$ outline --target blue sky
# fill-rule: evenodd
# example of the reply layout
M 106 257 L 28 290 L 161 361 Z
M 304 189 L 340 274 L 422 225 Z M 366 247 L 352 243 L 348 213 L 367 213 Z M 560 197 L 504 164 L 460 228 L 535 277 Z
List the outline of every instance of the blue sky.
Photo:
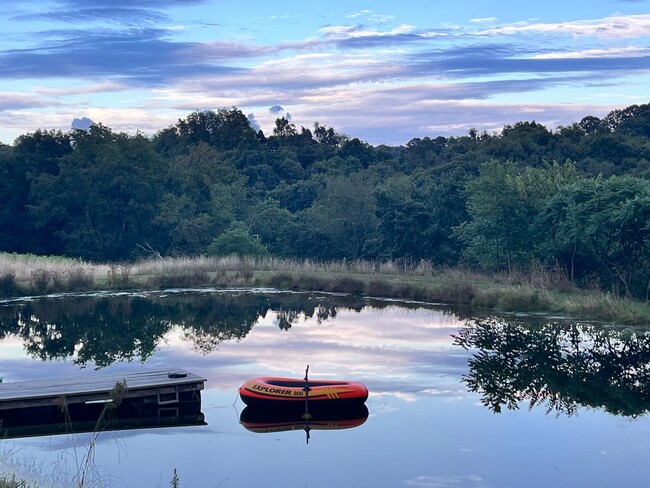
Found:
M 650 102 L 650 0 L 547 0 L 543 2 L 458 0 L 451 2 L 425 0 L 320 2 L 286 0 L 282 2 L 218 0 L 3 0 L 0 15 L 0 142 L 10 143 L 20 134 L 51 128 L 69 129 L 73 119 L 85 117 L 120 131 L 154 133 L 194 110 L 237 106 L 269 135 L 277 115 L 289 116 L 294 124 L 311 128 L 315 121 L 374 144 L 404 144 L 414 137 L 464 135 L 471 127 L 492 132 L 520 120 L 536 120 L 552 129 L 578 121 L 585 115 L 603 116 L 613 109 Z

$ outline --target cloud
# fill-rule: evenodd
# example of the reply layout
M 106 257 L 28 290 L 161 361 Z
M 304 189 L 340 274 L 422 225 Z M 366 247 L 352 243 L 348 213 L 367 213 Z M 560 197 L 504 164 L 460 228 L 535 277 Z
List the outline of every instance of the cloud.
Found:
M 367 9 L 365 9 L 360 11 L 348 14 L 346 17 L 351 18 L 355 18 L 372 14 L 372 11 Z
M 578 121 L 587 114 L 602 117 L 617 106 L 574 101 L 570 103 L 512 102 L 494 102 L 487 96 L 483 99 L 465 99 L 454 85 L 439 86 L 424 83 L 417 86 L 385 87 L 368 87 L 356 90 L 353 94 L 344 88 L 335 88 L 328 91 L 328 98 L 316 107 L 296 102 L 296 109 L 302 114 L 298 123 L 303 125 L 310 120 L 318 120 L 331 126 L 340 132 L 353 135 L 372 144 L 403 144 L 415 137 L 457 136 L 466 134 L 472 126 L 480 131 L 499 132 L 505 125 L 532 118 L 552 129 Z M 482 87 L 472 83 L 465 88 L 482 96 Z M 497 81 L 489 82 L 489 89 L 496 93 L 502 89 Z M 522 84 L 518 86 L 513 81 L 507 82 L 512 88 L 524 90 L 526 82 L 522 80 Z M 453 94 L 456 98 L 446 99 L 447 94 Z M 386 114 L 388 105 L 392 109 Z M 400 104 L 395 104 L 395 100 L 400 100 Z
M 73 9 L 93 7 L 132 7 L 136 2 L 139 7 L 147 7 L 166 8 L 183 6 L 196 5 L 207 2 L 204 0 L 139 0 L 135 2 L 132 0 L 58 0 L 59 8 L 68 8 Z
M 11 92 L 0 92 L 0 112 L 20 109 L 41 108 L 51 106 L 52 102 L 33 95 Z
M 369 29 L 362 25 L 350 25 L 330 26 L 324 27 L 320 30 L 327 38 L 334 39 L 367 38 L 365 37 L 381 37 L 390 38 L 394 36 L 413 32 L 415 30 L 414 26 L 407 24 L 402 24 L 387 32 Z
M 57 10 L 35 14 L 24 14 L 15 16 L 12 20 L 22 21 L 27 20 L 39 20 L 41 19 L 66 23 L 71 23 L 86 24 L 96 22 L 99 20 L 117 22 L 123 24 L 138 24 L 144 22 L 154 23 L 166 21 L 168 17 L 159 12 L 136 8 L 125 8 L 113 7 L 111 8 L 88 8 L 76 10 Z
M 161 11 L 171 8 L 202 4 L 206 0 L 164 0 L 158 1 L 146 0 L 135 2 L 131 0 L 100 1 L 86 0 L 59 0 L 46 11 L 25 13 L 16 13 L 12 16 L 12 20 L 21 21 L 26 21 L 43 19 L 68 23 L 90 23 L 102 21 L 114 22 L 131 25 L 143 23 L 159 23 L 168 20 L 168 16 Z
M 101 82 L 89 84 L 90 85 L 85 84 L 78 86 L 70 86 L 69 84 L 64 88 L 57 88 L 44 86 L 34 87 L 33 92 L 44 96 L 57 97 L 73 96 L 77 95 L 100 93 L 121 92 L 130 88 L 125 84 L 112 81 L 107 81 L 105 82 Z
M 493 23 L 499 20 L 495 17 L 484 17 L 482 18 L 473 18 L 469 20 L 471 21 L 469 22 L 478 24 L 485 23 Z
M 626 38 L 637 38 L 650 35 L 650 14 L 640 15 L 614 16 L 601 19 L 572 21 L 556 23 L 535 23 L 521 22 L 487 29 L 477 32 L 477 35 L 492 36 L 510 35 L 526 33 L 556 34 L 576 36 L 591 36 L 601 38 L 617 39 Z
M 247 118 L 249 123 L 254 130 L 259 131 L 261 128 L 258 122 L 256 121 L 255 116 L 253 113 L 251 113 L 247 115 Z
M 621 48 L 593 49 L 588 49 L 579 51 L 549 52 L 532 56 L 531 59 L 564 59 L 597 58 L 615 58 L 638 57 L 645 57 L 650 56 L 650 48 L 638 46 L 626 46 Z
M 617 72 L 627 73 L 635 71 L 650 71 L 650 49 L 628 50 L 613 50 L 606 56 L 599 56 L 592 53 L 585 55 L 562 56 L 545 53 L 534 54 L 530 49 L 498 45 L 476 45 L 458 48 L 417 53 L 410 56 L 412 62 L 409 67 L 411 76 L 441 74 L 451 78 L 514 73 L 533 73 L 539 75 L 553 73 L 593 73 L 597 75 L 607 72 Z
M 269 113 L 271 113 L 273 115 L 279 115 L 283 113 L 284 112 L 284 108 L 282 106 L 278 105 L 274 105 L 269 108 Z
M 94 124 L 93 120 L 90 119 L 86 117 L 81 117 L 83 118 L 74 118 L 71 124 L 71 129 L 78 129 L 88 131 L 93 124 Z
M 11 83 L 28 79 L 29 92 L 15 97 L 0 97 L 0 106 L 12 111 L 1 115 L 0 124 L 15 120 L 35 121 L 36 128 L 62 120 L 64 128 L 79 112 L 105 122 L 118 131 L 134 127 L 157 130 L 198 107 L 238 107 L 254 116 L 252 120 L 266 131 L 273 127 L 274 119 L 290 106 L 297 125 L 310 126 L 315 119 L 372 143 L 404 143 L 415 136 L 462 134 L 468 125 L 487 129 L 499 128 L 532 109 L 540 121 L 566 124 L 584 117 L 592 107 L 601 115 L 612 107 L 611 101 L 597 105 L 576 103 L 574 111 L 562 104 L 530 103 L 530 97 L 561 87 L 612 85 L 635 82 L 650 71 L 650 50 L 645 40 L 629 41 L 633 36 L 650 30 L 650 15 L 617 16 L 560 23 L 528 21 L 506 25 L 491 17 L 473 18 L 464 27 L 439 24 L 438 29 L 395 22 L 383 24 L 372 10 L 358 10 L 347 15 L 353 25 L 328 25 L 314 31 L 314 35 L 275 43 L 256 43 L 249 37 L 241 41 L 216 38 L 190 42 L 188 34 L 163 24 L 174 7 L 187 8 L 204 2 L 197 0 L 58 0 L 36 15 L 56 17 L 70 25 L 60 29 L 27 33 L 0 46 L 0 77 L 7 92 L 18 91 Z M 131 103 L 130 108 L 106 108 L 121 90 L 127 91 L 120 104 Z M 567 42 L 567 36 L 581 37 L 579 47 Z M 11 12 L 4 15 L 29 20 L 24 13 Z M 511 104 L 491 102 L 505 95 Z M 50 110 L 38 117 L 37 109 L 49 106 Z M 76 21 L 93 26 L 82 31 Z M 377 109 L 383 106 L 395 107 L 390 112 Z M 139 122 L 134 118 L 140 113 L 145 117 Z M 281 112 L 266 110 L 275 105 Z M 609 41 L 621 32 L 615 43 Z
M 371 10 L 366 9 L 346 15 L 347 18 L 353 18 L 366 17 L 369 22 L 377 24 L 385 24 L 394 19 L 394 16 L 390 15 L 384 15 L 373 13 Z
M 17 49 L 0 52 L 0 77 L 7 79 L 43 77 L 98 78 L 114 77 L 139 84 L 152 85 L 166 84 L 177 78 L 192 76 L 211 76 L 246 71 L 242 68 L 237 68 L 213 62 L 235 59 L 246 55 L 247 51 L 228 44 L 224 45 L 213 44 L 208 51 L 203 45 L 170 41 L 166 39 L 167 32 L 159 29 L 129 29 L 120 31 L 106 30 L 91 33 L 65 32 L 58 41 L 45 43 L 33 49 Z

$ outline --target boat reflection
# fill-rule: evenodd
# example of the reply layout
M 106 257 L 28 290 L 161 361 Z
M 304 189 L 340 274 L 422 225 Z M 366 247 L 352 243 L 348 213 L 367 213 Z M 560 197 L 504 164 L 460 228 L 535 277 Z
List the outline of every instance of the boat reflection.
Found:
M 91 432 L 96 433 L 107 431 L 207 425 L 201 409 L 200 399 L 182 402 L 172 406 L 162 406 L 143 402 L 139 400 L 132 401 L 124 400 L 117 406 L 107 403 L 84 403 L 57 406 L 53 405 L 25 408 L 17 408 L 0 410 L 0 440 L 5 439 Z
M 369 414 L 367 407 L 362 404 L 343 408 L 321 409 L 308 413 L 303 410 L 295 409 L 271 409 L 247 406 L 240 414 L 240 422 L 247 430 L 257 433 L 271 433 L 300 430 L 305 430 L 308 443 L 311 430 L 338 430 L 355 428 L 365 423 Z

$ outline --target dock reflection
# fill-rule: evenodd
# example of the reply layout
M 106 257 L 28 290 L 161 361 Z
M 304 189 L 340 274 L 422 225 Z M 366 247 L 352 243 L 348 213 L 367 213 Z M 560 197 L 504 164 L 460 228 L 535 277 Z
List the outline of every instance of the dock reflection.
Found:
M 109 403 L 85 403 L 55 406 L 53 405 L 24 408 L 5 409 L 0 411 L 0 440 L 29 437 L 109 431 L 207 425 L 201 409 L 200 397 L 170 406 L 162 406 L 148 403 L 137 400 L 133 401 L 125 400 L 116 406 Z

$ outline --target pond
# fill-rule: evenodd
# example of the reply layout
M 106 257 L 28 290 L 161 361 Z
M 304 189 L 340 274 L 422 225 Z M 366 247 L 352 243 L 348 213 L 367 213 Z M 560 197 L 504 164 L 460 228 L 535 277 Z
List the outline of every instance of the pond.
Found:
M 471 317 L 442 307 L 332 295 L 277 292 L 272 290 L 170 290 L 163 292 L 62 295 L 0 302 L 0 375 L 5 383 L 34 379 L 97 375 L 96 369 L 120 374 L 179 366 L 206 379 L 199 410 L 186 425 L 148 426 L 95 432 L 0 439 L 0 472 L 15 472 L 49 486 L 128 487 L 433 487 L 647 487 L 645 462 L 650 451 L 650 337 L 643 331 L 548 319 Z M 274 429 L 272 419 L 253 419 L 265 427 L 251 428 L 236 390 L 248 378 L 263 375 L 302 377 L 308 364 L 311 379 L 345 379 L 362 381 L 370 390 L 366 411 L 309 425 L 309 437 L 300 422 Z

